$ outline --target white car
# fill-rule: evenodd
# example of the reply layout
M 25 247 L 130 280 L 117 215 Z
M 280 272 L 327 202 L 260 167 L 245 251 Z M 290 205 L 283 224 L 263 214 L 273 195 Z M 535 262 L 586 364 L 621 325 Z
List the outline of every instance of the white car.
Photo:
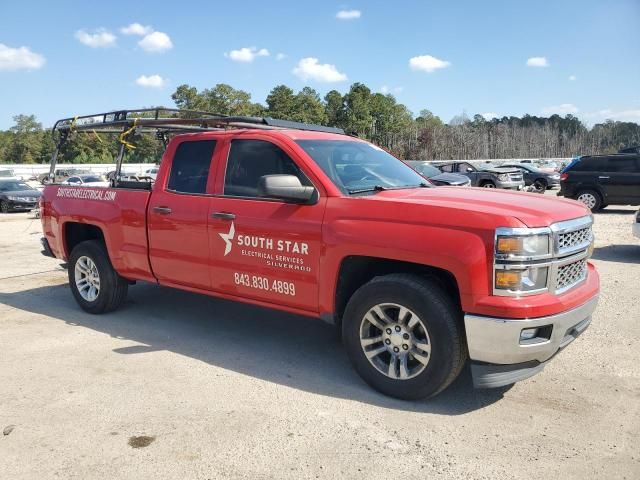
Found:
M 640 239 L 640 209 L 639 209 L 635 216 L 635 221 L 632 226 L 632 231 L 634 236 Z
M 98 187 L 107 187 L 111 184 L 101 175 L 93 174 L 83 174 L 69 177 L 69 178 L 61 184 L 66 185 L 83 186 Z
M 145 176 L 149 177 L 155 182 L 159 168 L 157 167 L 147 169 L 144 175 Z

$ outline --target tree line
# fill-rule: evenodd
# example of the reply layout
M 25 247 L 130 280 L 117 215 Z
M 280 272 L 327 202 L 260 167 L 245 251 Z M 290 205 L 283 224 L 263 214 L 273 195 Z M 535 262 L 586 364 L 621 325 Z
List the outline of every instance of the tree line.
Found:
M 313 88 L 305 87 L 297 92 L 285 85 L 273 87 L 263 104 L 253 101 L 250 93 L 222 83 L 201 91 L 190 85 L 180 85 L 171 96 L 177 107 L 229 115 L 263 116 L 340 127 L 350 134 L 370 140 L 401 158 L 430 160 L 568 157 L 586 154 L 613 153 L 620 149 L 640 144 L 640 125 L 630 122 L 606 121 L 589 128 L 573 115 L 542 117 L 528 115 L 486 119 L 481 114 L 470 117 L 463 113 L 446 123 L 426 109 L 415 115 L 392 95 L 373 92 L 363 83 L 354 83 L 345 94 L 332 89 L 322 98 Z M 8 130 L 0 132 L 0 163 L 48 163 L 55 146 L 49 130 L 45 130 L 33 115 L 19 115 L 14 118 L 15 125 Z M 119 145 L 114 135 L 82 134 L 65 144 L 58 161 L 72 163 L 112 163 L 116 157 Z M 132 139 L 137 148 L 129 152 L 126 161 L 132 163 L 158 162 L 164 147 L 151 135 L 138 135 Z

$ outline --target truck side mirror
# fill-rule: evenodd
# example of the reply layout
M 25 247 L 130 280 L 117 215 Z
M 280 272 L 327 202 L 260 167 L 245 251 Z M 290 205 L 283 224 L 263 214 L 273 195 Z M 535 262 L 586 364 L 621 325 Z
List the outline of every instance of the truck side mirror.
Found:
M 474 171 L 473 168 L 469 167 L 467 167 L 466 170 L 467 173 L 470 173 Z
M 315 189 L 310 186 L 303 186 L 298 178 L 294 175 L 283 175 L 278 174 L 274 175 L 265 175 L 260 178 L 258 186 L 258 196 L 273 198 L 295 203 L 311 203 L 315 195 Z

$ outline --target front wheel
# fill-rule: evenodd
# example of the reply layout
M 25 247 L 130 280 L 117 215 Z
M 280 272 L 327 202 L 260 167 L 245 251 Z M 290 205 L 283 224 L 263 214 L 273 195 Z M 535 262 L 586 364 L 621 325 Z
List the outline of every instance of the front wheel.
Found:
M 533 184 L 536 193 L 544 193 L 547 189 L 548 184 L 547 183 L 544 179 L 536 179 Z
M 9 213 L 10 211 L 9 203 L 5 200 L 1 200 L 3 201 L 0 201 L 0 211 L 3 213 Z
M 128 282 L 119 275 L 113 268 L 103 243 L 95 240 L 81 242 L 73 250 L 70 257 L 68 269 L 69 284 L 75 299 L 82 309 L 93 314 L 100 314 L 115 310 L 124 302 L 128 289 Z
M 496 185 L 494 183 L 490 182 L 486 182 L 482 184 L 483 189 L 484 188 L 496 188 Z
M 375 278 L 357 290 L 348 303 L 343 318 L 343 338 L 349 358 L 357 372 L 370 386 L 389 396 L 409 400 L 433 396 L 445 389 L 459 374 L 466 360 L 467 353 L 462 326 L 462 312 L 436 282 L 415 275 L 393 274 Z

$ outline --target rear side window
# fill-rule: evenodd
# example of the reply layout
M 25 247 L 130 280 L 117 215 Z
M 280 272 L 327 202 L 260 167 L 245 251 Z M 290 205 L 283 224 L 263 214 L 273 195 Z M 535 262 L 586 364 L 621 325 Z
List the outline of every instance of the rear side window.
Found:
M 266 175 L 281 174 L 295 175 L 299 178 L 302 185 L 312 186 L 312 184 L 295 163 L 283 150 L 276 145 L 266 141 L 258 140 L 233 140 L 230 148 L 225 176 L 224 191 L 225 195 L 241 197 L 259 197 L 258 188 L 261 177 Z
M 173 160 L 167 189 L 172 191 L 184 193 L 199 194 L 206 193 L 206 189 L 213 152 L 216 144 L 216 140 L 205 140 L 201 141 L 188 141 L 180 143 L 176 150 Z
M 631 156 L 629 157 L 610 157 L 608 161 L 606 170 L 607 172 L 626 173 L 640 173 L 640 166 L 638 163 L 638 157 Z
M 605 156 L 601 157 L 582 157 L 570 170 L 581 172 L 599 172 L 622 173 L 626 172 L 631 173 L 636 173 L 640 171 L 640 163 L 637 156 L 612 156 L 608 157 Z
M 582 157 L 570 170 L 578 172 L 601 172 L 606 171 L 607 165 L 607 157 Z
M 450 164 L 446 165 L 443 165 L 439 166 L 439 169 L 444 172 L 448 173 L 452 173 L 454 170 L 454 165 Z

